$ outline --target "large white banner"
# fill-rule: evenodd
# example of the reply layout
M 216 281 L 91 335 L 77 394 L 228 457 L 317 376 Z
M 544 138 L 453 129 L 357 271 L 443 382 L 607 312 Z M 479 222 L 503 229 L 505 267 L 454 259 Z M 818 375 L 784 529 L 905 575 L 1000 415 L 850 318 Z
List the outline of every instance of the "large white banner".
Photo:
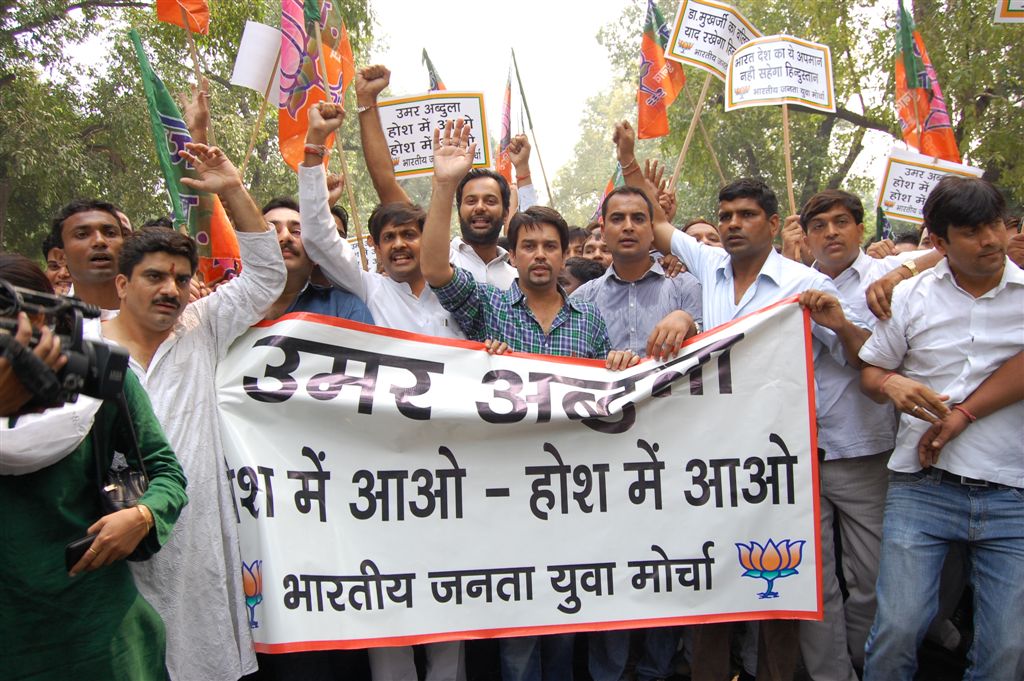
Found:
M 612 374 L 598 362 L 524 355 L 488 356 L 477 343 L 429 338 L 301 313 L 255 327 L 236 342 L 217 374 L 231 489 L 238 515 L 250 618 L 258 651 L 278 652 L 762 618 L 821 618 L 812 374 L 808 321 L 791 300 L 697 337 L 674 359 Z
M 665 56 L 681 63 L 691 65 L 704 70 L 724 81 L 730 57 L 740 47 L 750 40 L 760 36 L 760 32 L 736 9 L 729 5 L 711 0 L 683 0 L 674 21 L 672 34 L 666 47 Z

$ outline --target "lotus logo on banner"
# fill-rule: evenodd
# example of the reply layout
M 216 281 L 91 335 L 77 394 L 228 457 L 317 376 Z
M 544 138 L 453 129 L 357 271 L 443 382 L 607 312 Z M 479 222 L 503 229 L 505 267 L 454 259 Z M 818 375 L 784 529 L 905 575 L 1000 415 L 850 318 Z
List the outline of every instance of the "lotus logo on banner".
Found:
M 255 607 L 263 602 L 262 589 L 262 560 L 255 560 L 249 564 L 242 562 L 243 580 L 243 589 L 245 597 L 245 601 L 249 614 L 249 625 L 251 629 L 255 629 L 260 626 L 255 617 Z
M 779 597 L 779 593 L 772 590 L 775 580 L 799 573 L 796 569 L 802 559 L 802 551 L 805 541 L 782 540 L 777 543 L 770 538 L 764 547 L 752 540 L 749 545 L 741 543 L 736 543 L 739 554 L 739 560 L 745 571 L 741 576 L 764 579 L 767 583 L 767 589 L 757 596 L 762 599 Z

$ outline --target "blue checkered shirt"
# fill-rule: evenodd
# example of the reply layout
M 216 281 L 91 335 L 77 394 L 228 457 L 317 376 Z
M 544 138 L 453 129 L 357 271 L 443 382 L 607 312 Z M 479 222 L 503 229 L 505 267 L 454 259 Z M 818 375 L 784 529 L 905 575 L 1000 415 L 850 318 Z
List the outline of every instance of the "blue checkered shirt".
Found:
M 545 333 L 527 304 L 526 299 L 516 279 L 508 290 L 501 290 L 490 284 L 476 282 L 468 271 L 457 267 L 450 283 L 433 289 L 442 306 L 450 312 L 469 339 L 479 341 L 490 339 L 505 342 L 513 351 L 548 355 L 587 358 L 606 358 L 611 348 L 605 324 L 597 308 L 588 302 L 566 298 L 551 326 L 549 333 Z

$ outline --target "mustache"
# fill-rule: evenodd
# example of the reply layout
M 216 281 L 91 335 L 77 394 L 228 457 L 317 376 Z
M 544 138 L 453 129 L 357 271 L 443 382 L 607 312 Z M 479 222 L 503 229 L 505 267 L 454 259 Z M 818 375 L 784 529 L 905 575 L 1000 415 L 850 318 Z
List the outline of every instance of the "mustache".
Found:
M 166 304 L 173 305 L 176 309 L 180 308 L 180 301 L 176 298 L 169 296 L 161 296 L 153 300 L 154 305 Z

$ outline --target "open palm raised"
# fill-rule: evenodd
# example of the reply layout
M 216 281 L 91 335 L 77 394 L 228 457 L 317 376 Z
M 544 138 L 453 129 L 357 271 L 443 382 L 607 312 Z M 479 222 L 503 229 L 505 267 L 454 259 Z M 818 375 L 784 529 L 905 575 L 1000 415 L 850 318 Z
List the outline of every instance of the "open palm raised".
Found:
M 439 129 L 434 129 L 434 179 L 439 182 L 458 182 L 471 169 L 476 150 L 476 143 L 469 144 L 470 127 L 461 118 L 455 121 L 448 121 L 445 126 L 443 132 Z

